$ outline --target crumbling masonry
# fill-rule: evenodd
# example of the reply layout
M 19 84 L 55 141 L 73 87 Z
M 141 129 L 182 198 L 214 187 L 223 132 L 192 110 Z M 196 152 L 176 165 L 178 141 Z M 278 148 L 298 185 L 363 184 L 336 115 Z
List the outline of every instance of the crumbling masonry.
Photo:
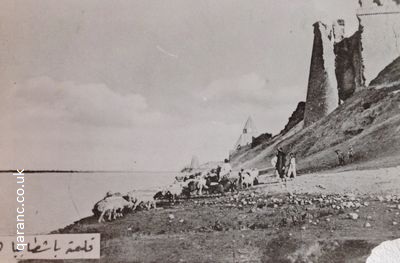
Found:
M 314 40 L 311 61 L 304 119 L 305 128 L 330 113 L 343 101 L 349 98 L 358 90 L 368 85 L 387 65 L 400 56 L 400 0 L 361 0 L 357 16 L 359 20 L 359 29 L 351 36 L 345 38 L 345 20 L 338 20 L 330 26 L 320 22 L 314 23 Z

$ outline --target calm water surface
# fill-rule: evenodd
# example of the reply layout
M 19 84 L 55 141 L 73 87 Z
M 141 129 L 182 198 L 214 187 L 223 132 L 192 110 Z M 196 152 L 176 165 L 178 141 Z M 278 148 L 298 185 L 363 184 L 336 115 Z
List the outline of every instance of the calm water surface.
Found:
M 25 193 L 25 234 L 32 234 L 47 233 L 72 223 L 77 220 L 92 215 L 91 209 L 98 200 L 102 199 L 107 191 L 119 192 L 123 193 L 132 190 L 138 190 L 150 195 L 156 192 L 158 188 L 171 184 L 177 173 L 168 173 L 54 173 L 32 174 L 25 174 L 25 181 L 24 185 Z M 1 187 L 0 196 L 0 209 L 3 213 L 0 219 L 0 235 L 14 235 L 16 232 L 16 209 L 18 205 L 16 201 L 17 196 L 16 191 L 18 189 L 15 176 L 7 173 L 0 173 L 0 183 Z

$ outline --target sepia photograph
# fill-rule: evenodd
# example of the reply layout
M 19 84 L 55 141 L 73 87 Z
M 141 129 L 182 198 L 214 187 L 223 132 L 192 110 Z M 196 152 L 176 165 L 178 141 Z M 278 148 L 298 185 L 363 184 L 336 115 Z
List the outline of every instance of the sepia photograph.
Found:
M 0 0 L 0 212 L 0 263 L 183 263 L 343 263 L 400 263 L 400 0 L 56 0 Z

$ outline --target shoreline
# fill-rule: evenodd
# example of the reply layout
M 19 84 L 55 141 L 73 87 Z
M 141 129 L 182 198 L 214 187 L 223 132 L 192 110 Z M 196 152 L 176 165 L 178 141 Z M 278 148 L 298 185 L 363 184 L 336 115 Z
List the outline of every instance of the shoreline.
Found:
M 302 175 L 286 184 L 282 183 L 267 182 L 251 189 L 212 198 L 207 197 L 183 200 L 176 204 L 148 211 L 140 211 L 128 214 L 117 220 L 100 224 L 92 215 L 51 233 L 101 233 L 102 260 L 112 259 L 117 262 L 184 262 L 225 262 L 272 262 L 292 260 L 318 260 L 318 262 L 335 258 L 332 262 L 340 262 L 350 259 L 354 262 L 365 262 L 372 248 L 384 241 L 400 237 L 400 189 L 399 166 L 390 168 L 332 173 Z M 356 219 L 349 218 L 354 213 L 358 215 Z M 91 262 L 83 260 L 76 262 Z

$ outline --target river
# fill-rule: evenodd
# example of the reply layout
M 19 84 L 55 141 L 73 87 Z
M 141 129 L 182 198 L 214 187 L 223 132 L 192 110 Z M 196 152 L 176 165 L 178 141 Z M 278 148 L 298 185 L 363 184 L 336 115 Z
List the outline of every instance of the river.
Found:
M 91 214 L 92 207 L 98 200 L 102 199 L 107 191 L 119 192 L 123 193 L 132 190 L 147 192 L 147 194 L 153 194 L 161 187 L 171 184 L 177 173 L 167 172 L 163 173 L 157 172 L 138 172 L 116 173 L 94 172 L 92 173 L 43 173 L 25 174 L 24 191 L 24 208 L 25 206 L 24 216 L 25 234 L 43 234 L 63 227 Z M 0 211 L 4 212 L 0 218 L 0 235 L 16 235 L 16 211 L 18 204 L 16 200 L 17 196 L 16 192 L 18 188 L 16 177 L 9 173 L 0 173 L 0 183 L 1 187 L 0 196 Z

